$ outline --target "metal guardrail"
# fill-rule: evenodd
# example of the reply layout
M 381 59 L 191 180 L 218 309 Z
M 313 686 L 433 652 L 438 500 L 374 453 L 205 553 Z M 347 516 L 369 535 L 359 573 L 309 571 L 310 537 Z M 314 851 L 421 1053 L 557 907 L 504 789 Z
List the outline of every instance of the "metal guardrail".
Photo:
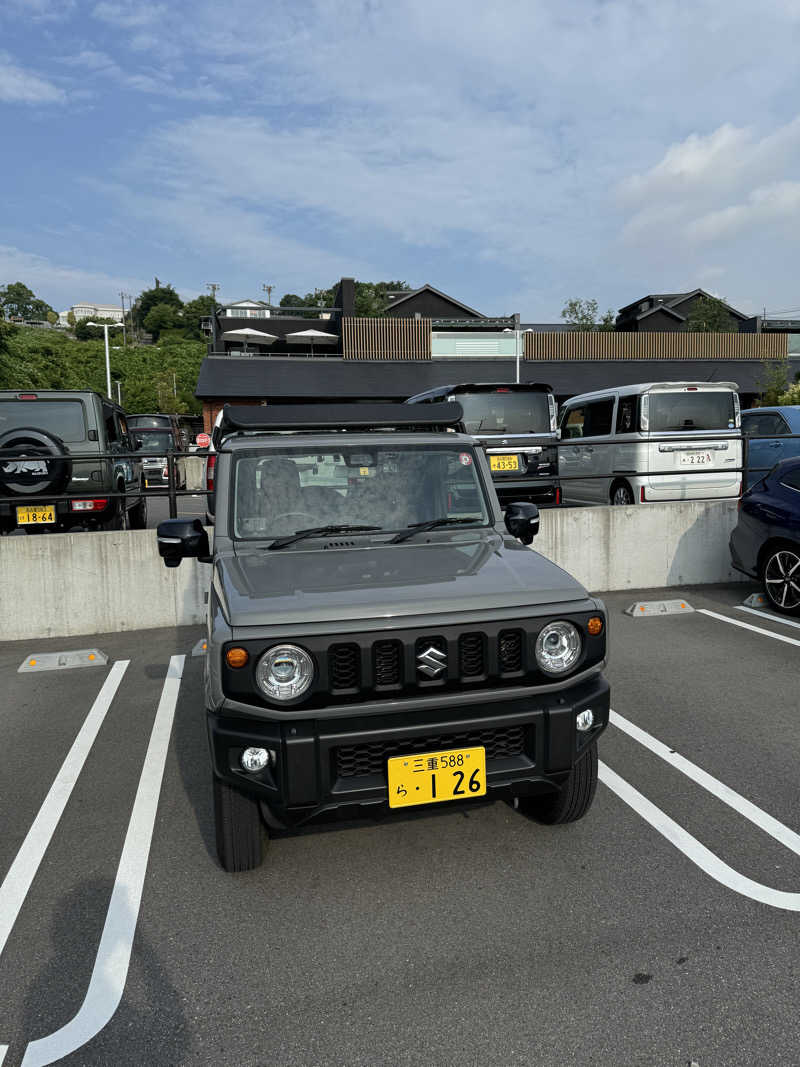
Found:
M 214 489 L 178 489 L 177 460 L 181 458 L 204 458 L 209 454 L 205 451 L 180 451 L 167 452 L 167 485 L 163 487 L 141 487 L 137 495 L 148 497 L 162 497 L 166 494 L 169 504 L 169 517 L 177 517 L 178 498 L 190 496 L 212 496 Z M 27 505 L 41 503 L 45 495 L 48 504 L 93 498 L 113 500 L 130 496 L 128 492 L 106 491 L 98 486 L 96 493 L 91 489 L 57 494 L 0 495 L 0 504 Z M 745 484 L 747 474 L 766 474 L 772 467 L 751 467 L 748 461 L 750 441 L 775 440 L 775 435 L 747 435 L 718 438 L 719 442 L 742 442 L 743 465 L 735 467 L 704 467 L 696 469 L 698 474 L 742 474 Z M 66 453 L 62 456 L 26 457 L 31 460 L 39 459 L 87 464 L 97 461 L 130 461 L 141 463 L 146 455 L 140 451 L 115 451 L 89 454 Z M 695 436 L 673 435 L 666 437 L 651 437 L 644 441 L 637 437 L 629 445 L 641 445 L 657 443 L 682 444 L 695 444 L 699 450 L 705 446 Z M 553 442 L 547 446 L 559 449 L 580 446 L 582 441 L 588 441 L 592 448 L 620 446 L 620 441 L 599 441 L 588 438 L 575 438 Z M 579 480 L 608 480 L 609 474 L 591 474 L 563 475 L 556 472 L 552 476 L 563 482 Z M 682 477 L 688 473 L 685 468 L 671 471 L 625 471 L 630 478 L 657 473 L 659 477 Z M 9 449 L 0 449 L 0 464 L 5 459 L 19 459 L 20 455 Z M 781 440 L 800 440 L 800 433 L 779 435 Z M 228 451 L 223 448 L 212 454 L 217 456 Z

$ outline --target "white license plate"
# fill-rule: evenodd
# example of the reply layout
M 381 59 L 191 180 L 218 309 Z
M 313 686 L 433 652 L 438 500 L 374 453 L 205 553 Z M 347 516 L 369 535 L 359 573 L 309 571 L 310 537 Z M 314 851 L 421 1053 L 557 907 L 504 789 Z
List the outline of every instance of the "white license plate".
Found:
M 679 453 L 679 465 L 687 467 L 710 466 L 713 464 L 713 456 L 711 452 L 704 451 L 702 452 L 685 452 Z

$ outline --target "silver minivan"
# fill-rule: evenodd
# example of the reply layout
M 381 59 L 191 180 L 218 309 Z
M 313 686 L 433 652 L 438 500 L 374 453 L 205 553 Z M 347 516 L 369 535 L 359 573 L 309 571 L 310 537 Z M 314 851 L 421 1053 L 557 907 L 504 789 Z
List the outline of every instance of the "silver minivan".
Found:
M 563 405 L 560 415 L 559 473 L 564 504 L 628 504 L 663 501 L 738 497 L 741 490 L 742 447 L 740 405 L 735 382 L 663 382 L 623 386 L 575 396 Z

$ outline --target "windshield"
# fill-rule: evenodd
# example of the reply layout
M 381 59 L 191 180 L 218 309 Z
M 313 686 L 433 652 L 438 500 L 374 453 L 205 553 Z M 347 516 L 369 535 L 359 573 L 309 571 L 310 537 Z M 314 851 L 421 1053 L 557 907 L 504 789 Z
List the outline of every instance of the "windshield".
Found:
M 729 391 L 704 391 L 682 392 L 653 392 L 649 394 L 649 432 L 735 429 L 734 394 Z
M 171 428 L 171 420 L 169 415 L 128 415 L 127 420 L 130 427 L 135 429 L 154 428 Z
M 240 456 L 235 463 L 233 503 L 233 532 L 238 539 L 269 539 L 283 537 L 313 527 L 342 524 L 372 525 L 387 531 L 405 531 L 410 525 L 444 517 L 472 520 L 485 525 L 491 520 L 471 448 L 399 445 L 341 447 L 309 453 L 300 448 Z
M 478 392 L 474 393 L 458 393 L 457 398 L 464 411 L 465 426 L 468 433 L 479 434 L 521 434 L 550 432 L 550 412 L 547 393 L 542 392 Z
M 142 443 L 141 451 L 145 453 L 162 455 L 173 447 L 173 441 L 171 433 L 167 431 L 137 431 L 136 436 Z
M 39 400 L 0 400 L 0 435 L 6 431 L 24 427 L 34 427 L 46 430 L 68 443 L 81 442 L 87 438 L 83 405 L 80 400 Z

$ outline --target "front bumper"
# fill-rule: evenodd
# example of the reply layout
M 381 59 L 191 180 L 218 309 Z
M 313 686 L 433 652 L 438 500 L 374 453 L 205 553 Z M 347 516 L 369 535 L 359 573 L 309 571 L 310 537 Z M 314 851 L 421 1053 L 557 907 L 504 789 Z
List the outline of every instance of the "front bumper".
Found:
M 560 506 L 560 481 L 554 477 L 531 478 L 525 479 L 501 479 L 494 477 L 493 483 L 502 507 L 510 503 L 519 502 L 530 502 L 542 506 Z
M 283 722 L 236 718 L 209 712 L 206 720 L 214 775 L 259 797 L 276 824 L 293 827 L 320 813 L 338 810 L 351 815 L 389 812 L 385 759 L 409 751 L 435 751 L 481 743 L 487 748 L 487 798 L 523 796 L 560 787 L 583 750 L 601 734 L 609 721 L 609 685 L 600 673 L 588 679 L 555 692 L 495 702 L 489 705 L 419 711 L 410 700 L 406 710 L 358 718 L 294 720 Z M 239 761 L 242 751 L 249 746 L 267 747 L 275 756 L 269 767 L 256 775 L 242 771 Z M 596 723 L 590 731 L 578 732 L 575 726 L 576 715 L 590 707 Z

